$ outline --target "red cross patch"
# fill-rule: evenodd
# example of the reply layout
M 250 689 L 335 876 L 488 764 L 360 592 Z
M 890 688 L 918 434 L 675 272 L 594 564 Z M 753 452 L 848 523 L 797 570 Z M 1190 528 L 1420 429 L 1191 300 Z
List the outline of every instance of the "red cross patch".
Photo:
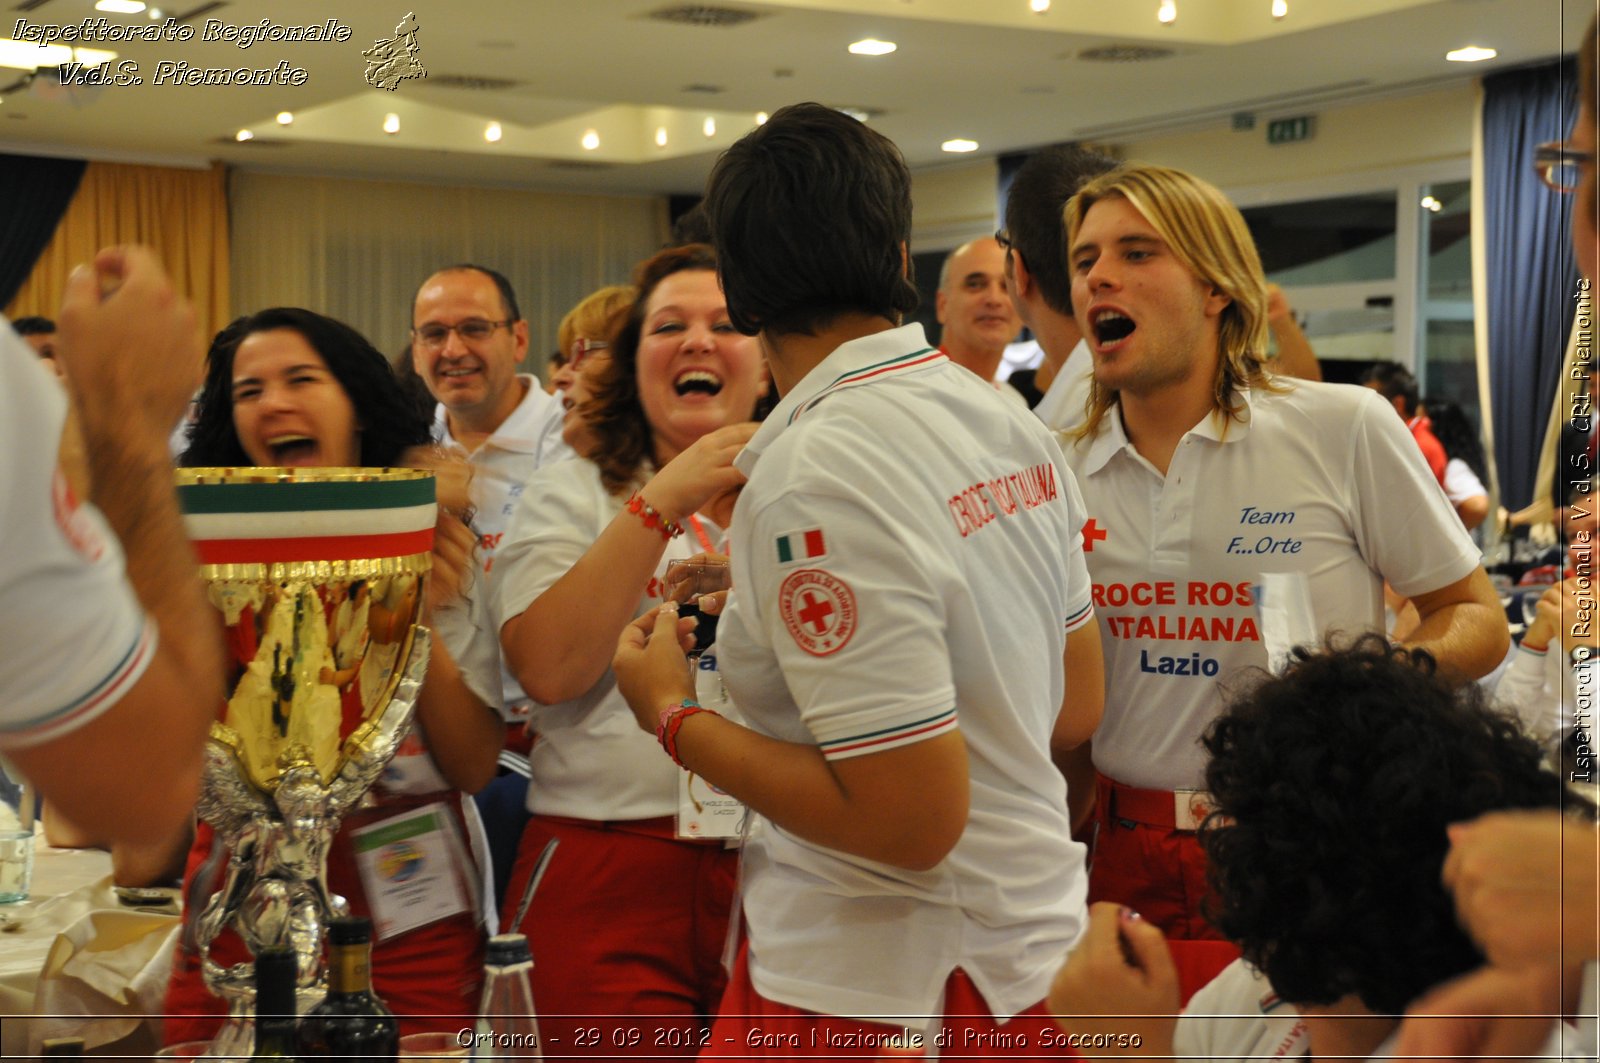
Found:
M 828 656 L 842 649 L 856 631 L 858 616 L 854 594 L 846 583 L 821 569 L 803 569 L 792 573 L 781 584 L 779 594 L 780 614 L 791 635 L 802 650 L 814 656 Z
M 1107 531 L 1100 528 L 1094 518 L 1090 518 L 1085 524 L 1082 529 L 1084 552 L 1093 552 L 1094 544 L 1107 538 Z

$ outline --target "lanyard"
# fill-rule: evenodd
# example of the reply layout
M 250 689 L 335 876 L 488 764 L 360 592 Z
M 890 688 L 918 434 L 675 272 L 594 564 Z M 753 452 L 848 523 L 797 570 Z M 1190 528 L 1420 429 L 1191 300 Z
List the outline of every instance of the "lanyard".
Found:
M 715 553 L 714 545 L 711 541 L 700 520 L 696 514 L 689 514 L 688 522 L 696 538 L 706 553 Z

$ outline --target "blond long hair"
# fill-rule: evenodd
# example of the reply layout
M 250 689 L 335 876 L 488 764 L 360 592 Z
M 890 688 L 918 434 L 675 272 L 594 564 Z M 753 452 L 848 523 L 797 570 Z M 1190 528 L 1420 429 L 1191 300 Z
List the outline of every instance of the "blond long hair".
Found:
M 1100 200 L 1115 196 L 1125 199 L 1145 218 L 1181 263 L 1198 278 L 1230 298 L 1219 320 L 1219 365 L 1213 393 L 1213 407 L 1231 418 L 1243 418 L 1232 397 L 1245 388 L 1279 389 L 1266 370 L 1268 291 L 1258 252 L 1239 210 L 1213 185 L 1184 171 L 1153 165 L 1132 165 L 1115 169 L 1089 182 L 1067 202 L 1063 214 L 1069 257 L 1088 210 Z M 1106 412 L 1118 401 L 1117 392 L 1092 380 L 1084 424 L 1074 433 L 1080 440 L 1096 433 Z

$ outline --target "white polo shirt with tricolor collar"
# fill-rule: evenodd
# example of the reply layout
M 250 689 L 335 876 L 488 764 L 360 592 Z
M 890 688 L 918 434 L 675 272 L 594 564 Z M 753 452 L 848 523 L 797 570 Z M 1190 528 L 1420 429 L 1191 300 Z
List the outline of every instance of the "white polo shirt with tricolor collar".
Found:
M 819 746 L 830 760 L 872 754 L 960 729 L 971 764 L 970 818 L 953 852 L 932 871 L 913 872 L 828 849 L 762 822 L 744 849 L 744 892 L 753 985 L 765 998 L 820 1013 L 845 1016 L 938 1014 L 942 985 L 954 967 L 964 968 L 1002 1019 L 1038 1002 L 1084 922 L 1083 848 L 1070 840 L 1063 780 L 1049 759 L 1048 739 L 1062 701 L 1064 633 L 1090 621 L 1089 590 L 1081 553 L 1082 502 L 1054 440 L 1037 420 L 926 344 L 920 325 L 909 325 L 842 344 L 785 396 L 735 462 L 749 476 L 733 520 L 733 594 L 716 645 L 728 692 L 755 729 L 783 740 Z
M 1164 476 L 1135 450 L 1124 431 L 1119 407 L 1108 412 L 1095 436 L 1065 447 L 1089 509 L 1084 539 L 1107 666 L 1106 712 L 1093 740 L 1094 762 L 1101 773 L 1130 786 L 1162 790 L 1200 788 L 1205 760 L 1198 738 L 1221 709 L 1220 684 L 1242 668 L 1267 666 L 1255 591 L 1266 573 L 1305 573 L 1318 632 L 1383 631 L 1383 580 L 1408 597 L 1442 588 L 1469 575 L 1481 559 L 1401 420 L 1370 388 L 1281 380 L 1282 391 L 1253 390 L 1241 396 L 1243 419 L 1207 418 L 1185 434 Z

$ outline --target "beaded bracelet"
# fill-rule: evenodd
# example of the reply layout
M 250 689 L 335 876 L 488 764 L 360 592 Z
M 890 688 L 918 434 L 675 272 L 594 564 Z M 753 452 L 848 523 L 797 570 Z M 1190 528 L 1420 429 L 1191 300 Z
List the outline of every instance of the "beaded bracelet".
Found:
M 658 511 L 644 500 L 641 492 L 636 492 L 626 503 L 627 511 L 640 517 L 646 527 L 660 532 L 665 540 L 669 541 L 683 534 L 684 529 L 680 524 L 666 518 Z
M 681 703 L 669 706 L 661 711 L 656 731 L 657 740 L 675 764 L 684 769 L 688 770 L 679 758 L 677 748 L 677 738 L 683 722 L 693 715 L 704 713 L 720 715 L 713 710 L 704 708 L 691 698 L 686 698 Z

